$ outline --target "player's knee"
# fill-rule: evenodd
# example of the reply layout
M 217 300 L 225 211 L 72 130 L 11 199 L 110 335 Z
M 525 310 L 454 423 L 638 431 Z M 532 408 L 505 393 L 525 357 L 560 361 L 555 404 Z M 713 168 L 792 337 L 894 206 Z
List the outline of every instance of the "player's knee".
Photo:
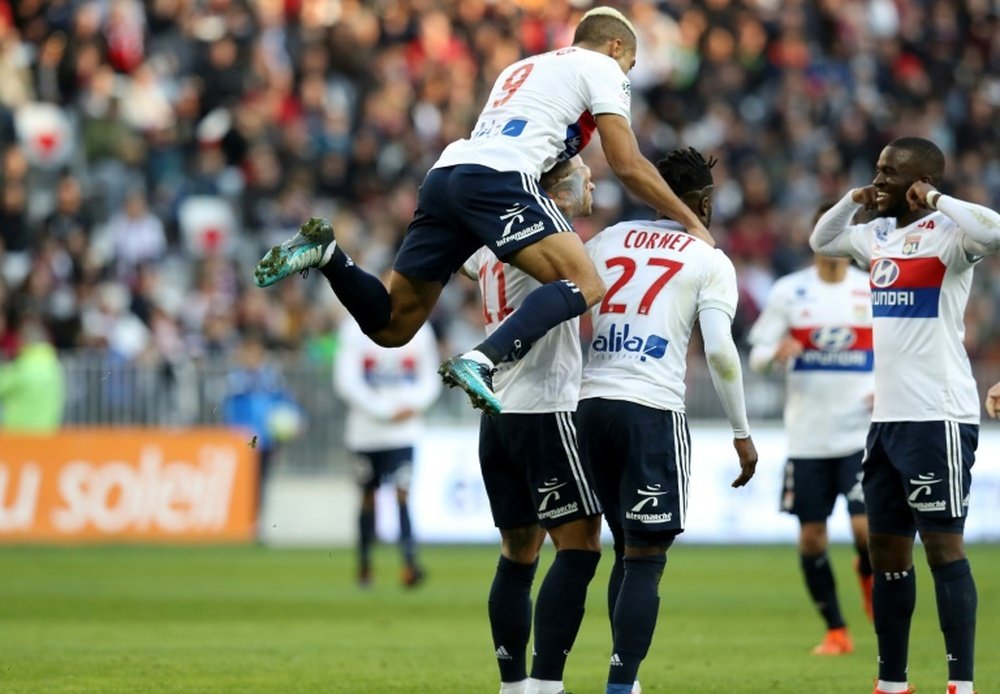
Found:
M 591 551 L 599 553 L 601 549 L 600 536 L 600 516 L 587 517 L 589 518 L 578 519 L 550 529 L 549 533 L 557 551 L 566 549 Z
M 396 321 L 392 321 L 389 325 L 377 332 L 368 334 L 368 337 L 379 346 L 387 348 L 397 348 L 405 345 L 413 338 L 420 326 L 419 325 L 413 326 Z

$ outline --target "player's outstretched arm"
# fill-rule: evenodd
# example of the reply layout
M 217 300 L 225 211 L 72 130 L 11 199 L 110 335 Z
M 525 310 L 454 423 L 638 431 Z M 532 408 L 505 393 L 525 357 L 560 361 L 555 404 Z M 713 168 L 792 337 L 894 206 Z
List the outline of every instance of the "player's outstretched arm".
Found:
M 932 185 L 923 181 L 917 181 L 907 190 L 907 199 L 911 207 L 938 210 L 956 222 L 965 234 L 964 249 L 967 253 L 974 255 L 986 255 L 1000 250 L 1000 214 L 989 208 L 942 194 Z
M 743 486 L 753 477 L 757 461 L 757 453 L 751 438 L 746 411 L 741 368 L 738 351 L 732 338 L 730 316 L 720 309 L 707 308 L 698 313 L 707 361 L 713 383 L 734 432 L 734 446 L 739 457 L 741 473 L 732 483 L 733 488 Z
M 1000 382 L 998 382 L 989 389 L 985 402 L 985 406 L 989 416 L 996 418 L 1000 417 Z
M 872 209 L 875 204 L 875 192 L 873 187 L 856 188 L 850 191 L 819 218 L 808 241 L 813 251 L 825 255 L 848 257 L 852 255 L 852 244 L 850 236 L 850 222 L 859 208 Z
M 627 120 L 621 115 L 608 113 L 596 116 L 597 128 L 601 138 L 602 147 L 609 165 L 628 190 L 660 213 L 684 225 L 688 232 L 715 247 L 715 241 L 692 209 L 681 200 L 664 180 L 655 167 L 640 151 L 633 131 Z

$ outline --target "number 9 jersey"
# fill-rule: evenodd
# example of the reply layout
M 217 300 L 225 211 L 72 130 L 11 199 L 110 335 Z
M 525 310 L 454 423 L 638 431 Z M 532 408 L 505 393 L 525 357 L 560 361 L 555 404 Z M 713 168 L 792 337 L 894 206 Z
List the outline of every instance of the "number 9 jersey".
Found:
M 602 302 L 592 309 L 593 335 L 583 373 L 581 398 L 604 398 L 628 401 L 654 408 L 685 412 L 685 379 L 688 344 L 699 311 L 711 308 L 720 309 L 732 319 L 735 314 L 738 296 L 735 268 L 723 252 L 686 233 L 681 225 L 669 220 L 618 223 L 604 230 L 587 243 L 587 249 L 608 289 Z
M 612 58 L 592 50 L 570 47 L 526 58 L 505 68 L 498 77 L 469 138 L 455 141 L 446 148 L 432 168 L 442 168 L 465 164 L 477 164 L 499 171 L 516 171 L 525 173 L 537 179 L 557 162 L 579 153 L 589 141 L 596 127 L 594 116 L 608 113 L 620 115 L 630 122 L 631 92 L 629 79 Z

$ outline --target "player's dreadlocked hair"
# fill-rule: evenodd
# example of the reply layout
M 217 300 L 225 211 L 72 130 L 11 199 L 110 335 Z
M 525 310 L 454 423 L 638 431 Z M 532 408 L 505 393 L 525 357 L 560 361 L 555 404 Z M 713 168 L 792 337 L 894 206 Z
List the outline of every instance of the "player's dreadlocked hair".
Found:
M 690 192 L 701 190 L 714 183 L 711 170 L 718 160 L 713 157 L 706 161 L 702 154 L 692 147 L 686 149 L 677 149 L 672 151 L 663 159 L 657 162 L 656 166 L 660 174 L 678 197 L 682 196 Z

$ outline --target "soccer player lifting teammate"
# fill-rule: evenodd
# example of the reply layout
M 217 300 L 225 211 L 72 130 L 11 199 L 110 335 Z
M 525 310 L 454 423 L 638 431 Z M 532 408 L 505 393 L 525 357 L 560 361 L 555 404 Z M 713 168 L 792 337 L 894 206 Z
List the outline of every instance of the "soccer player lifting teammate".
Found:
M 691 458 L 684 397 L 687 348 L 696 318 L 699 322 L 711 377 L 731 425 L 741 471 L 731 486 L 744 486 L 754 474 L 757 457 L 747 421 L 739 356 L 730 331 L 737 302 L 737 284 L 733 263 L 722 253 L 687 232 L 676 219 L 623 222 L 601 231 L 586 247 L 610 288 L 601 303 L 592 310 L 594 336 L 583 375 L 577 418 L 580 455 L 592 472 L 615 544 L 615 561 L 607 595 L 612 624 L 613 651 L 606 694 L 629 694 L 651 643 L 659 607 L 658 585 L 666 563 L 666 551 L 685 526 Z M 706 226 L 710 223 L 713 192 L 712 164 L 692 149 L 674 151 L 657 165 L 662 176 Z
M 785 467 L 780 509 L 798 517 L 800 565 L 809 594 L 827 625 L 823 641 L 812 650 L 816 655 L 841 655 L 853 652 L 853 643 L 840 608 L 835 581 L 828 553 L 827 521 L 840 494 L 845 497 L 857 554 L 855 562 L 866 612 L 871 616 L 872 570 L 868 555 L 868 535 L 861 481 L 861 463 L 866 434 L 870 425 L 873 388 L 872 313 L 867 274 L 853 267 L 849 258 L 816 255 L 812 266 L 778 279 L 749 335 L 751 368 L 762 372 L 777 367 L 787 370 L 787 391 L 784 418 L 788 439 L 788 459 Z
M 479 453 L 481 468 L 495 524 L 499 528 L 503 547 L 489 595 L 489 618 L 501 680 L 500 694 L 556 694 L 563 691 L 563 669 L 582 621 L 587 590 L 600 558 L 601 511 L 590 472 L 579 460 L 573 416 L 579 393 L 582 361 L 578 318 L 561 323 L 539 339 L 523 359 L 498 363 L 494 384 L 504 412 L 495 416 L 481 416 Z M 501 262 L 490 249 L 483 247 L 462 267 L 465 274 L 480 281 L 487 334 L 496 331 L 539 283 L 525 273 Z M 541 177 L 541 186 L 568 219 L 591 214 L 591 172 L 578 155 L 557 165 Z M 557 551 L 535 599 L 533 656 L 530 680 L 527 676 L 526 653 L 532 621 L 531 589 L 541 547 L 547 532 Z
M 907 681 L 909 633 L 916 597 L 913 549 L 915 533 L 919 531 L 935 586 L 938 614 L 947 654 L 948 694 L 972 694 L 977 594 L 963 539 L 980 414 L 978 393 L 963 344 L 964 314 L 976 261 L 1000 248 L 1000 216 L 993 210 L 943 194 L 934 186 L 943 179 L 945 159 L 937 145 L 917 136 L 896 139 L 881 151 L 871 185 L 853 189 L 820 218 L 809 241 L 818 254 L 851 256 L 869 268 L 872 294 L 875 389 L 873 420 L 867 440 L 863 481 L 870 535 L 870 556 L 874 571 L 873 608 L 879 655 L 878 694 L 912 691 Z M 861 207 L 878 211 L 878 218 L 855 226 L 851 219 Z
M 356 266 L 336 243 L 329 221 L 310 218 L 291 239 L 271 249 L 253 270 L 256 283 L 263 287 L 308 268 L 320 268 L 338 297 L 369 337 L 385 347 L 406 344 L 429 316 L 445 284 L 473 252 L 484 246 L 540 283 L 508 320 L 473 351 L 447 360 L 440 369 L 445 382 L 465 389 L 475 406 L 493 414 L 501 409 L 492 389 L 491 371 L 503 358 L 518 357 L 553 326 L 581 314 L 602 299 L 605 289 L 577 234 L 563 215 L 538 185 L 538 178 L 558 161 L 578 153 L 597 130 L 609 165 L 630 192 L 711 244 L 711 238 L 697 216 L 683 204 L 640 152 L 630 124 L 631 87 L 626 75 L 635 63 L 636 33 L 630 21 L 615 9 L 600 7 L 587 11 L 576 28 L 573 46 L 523 59 L 501 71 L 470 137 L 451 143 L 428 173 L 419 190 L 418 206 L 396 259 L 388 285 Z

